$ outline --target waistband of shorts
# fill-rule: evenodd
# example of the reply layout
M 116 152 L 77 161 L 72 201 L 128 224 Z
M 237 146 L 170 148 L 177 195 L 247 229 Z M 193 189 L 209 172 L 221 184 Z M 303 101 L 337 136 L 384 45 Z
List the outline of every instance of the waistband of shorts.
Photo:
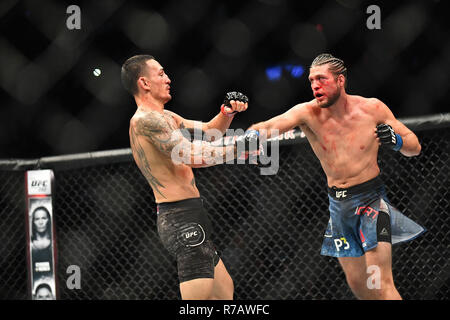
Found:
M 382 187 L 384 184 L 379 174 L 378 176 L 372 179 L 360 184 L 346 188 L 338 188 L 334 186 L 332 187 L 327 186 L 328 193 L 333 199 L 342 201 L 343 200 L 347 200 L 354 196 Z
M 200 197 L 196 198 L 192 198 L 180 200 L 179 201 L 167 202 L 158 203 L 157 206 L 157 214 L 162 213 L 169 210 L 185 208 L 194 208 L 203 207 L 203 199 Z

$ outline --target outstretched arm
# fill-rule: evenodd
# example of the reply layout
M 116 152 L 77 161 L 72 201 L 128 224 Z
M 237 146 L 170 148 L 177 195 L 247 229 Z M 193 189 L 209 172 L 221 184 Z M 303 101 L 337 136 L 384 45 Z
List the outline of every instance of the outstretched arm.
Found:
M 418 139 L 416 135 L 402 123 L 396 119 L 390 109 L 381 101 L 377 100 L 376 102 L 379 107 L 380 113 L 380 119 L 378 124 L 386 124 L 392 127 L 393 131 L 392 133 L 392 137 L 398 147 L 393 147 L 405 156 L 410 157 L 419 155 L 421 151 L 421 146 Z M 377 139 L 381 144 L 383 139 L 380 140 L 377 128 L 375 130 L 375 136 L 377 136 Z
M 267 132 L 267 138 L 271 138 L 273 134 L 274 135 L 279 135 L 294 128 L 295 127 L 307 122 L 307 118 L 308 112 L 307 108 L 306 103 L 302 103 L 296 105 L 284 113 L 280 115 L 274 117 L 266 121 L 257 123 L 249 127 L 247 130 L 258 130 L 265 137 L 264 133 Z

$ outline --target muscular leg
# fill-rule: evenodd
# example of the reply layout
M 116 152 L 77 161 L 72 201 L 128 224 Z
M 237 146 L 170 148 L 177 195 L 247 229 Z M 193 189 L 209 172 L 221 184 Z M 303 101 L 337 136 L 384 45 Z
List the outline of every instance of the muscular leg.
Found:
M 214 283 L 212 295 L 211 299 L 216 300 L 232 300 L 234 292 L 234 285 L 230 275 L 224 265 L 221 258 L 215 268 Z
M 180 283 L 180 291 L 182 300 L 205 300 L 209 299 L 213 289 L 214 283 L 214 279 L 208 278 L 198 278 L 200 279 L 195 279 L 187 281 Z
M 182 300 L 206 300 L 210 299 L 225 300 L 233 300 L 233 293 L 234 289 L 233 282 L 224 265 L 221 259 L 220 259 L 214 270 L 214 279 L 208 278 L 203 278 L 191 280 L 180 283 L 180 289 Z
M 337 258 L 344 271 L 348 285 L 357 299 L 368 299 L 367 285 L 366 281 L 367 277 L 366 270 L 367 270 L 365 256 L 359 257 L 345 257 Z
M 345 273 L 348 284 L 355 295 L 359 299 L 384 299 L 388 300 L 401 299 L 401 297 L 396 289 L 393 281 L 391 257 L 391 244 L 387 242 L 379 242 L 377 247 L 367 252 L 364 256 L 355 258 L 351 257 L 338 259 Z M 369 276 L 373 275 L 367 272 L 369 266 L 376 266 L 380 272 L 380 288 L 369 288 L 367 281 Z
M 380 289 L 370 289 L 369 291 L 370 299 L 397 300 L 401 300 L 401 297 L 396 288 L 394 284 L 392 270 L 392 247 L 391 243 L 385 242 L 379 242 L 377 247 L 374 249 L 369 251 L 365 254 L 366 258 L 366 262 L 367 266 L 377 266 L 380 271 Z

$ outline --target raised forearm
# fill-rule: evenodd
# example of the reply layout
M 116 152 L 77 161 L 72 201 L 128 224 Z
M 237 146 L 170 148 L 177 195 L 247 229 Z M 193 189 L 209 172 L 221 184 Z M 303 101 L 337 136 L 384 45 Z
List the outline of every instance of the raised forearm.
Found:
M 410 157 L 417 156 L 420 154 L 421 150 L 421 146 L 417 137 L 414 133 L 410 132 L 405 135 L 401 136 L 403 141 L 403 145 L 399 151 L 405 156 Z
M 399 151 L 401 153 L 405 156 L 410 157 L 419 155 L 421 150 L 421 146 L 416 135 L 402 124 L 397 121 L 395 122 L 391 122 L 393 126 L 385 123 L 377 125 L 375 129 L 375 136 L 380 144 L 388 147 L 395 151 Z
M 229 127 L 235 114 L 247 110 L 248 106 L 248 97 L 243 94 L 239 92 L 228 92 L 221 107 L 221 112 L 217 115 L 210 121 L 206 124 L 205 129 L 208 130 L 214 129 L 220 131 L 223 135 Z
M 203 129 L 206 132 L 211 129 L 215 129 L 221 132 L 223 136 L 229 127 L 233 119 L 233 116 L 227 116 L 223 114 L 220 111 L 220 113 L 216 115 L 213 119 L 206 123 Z

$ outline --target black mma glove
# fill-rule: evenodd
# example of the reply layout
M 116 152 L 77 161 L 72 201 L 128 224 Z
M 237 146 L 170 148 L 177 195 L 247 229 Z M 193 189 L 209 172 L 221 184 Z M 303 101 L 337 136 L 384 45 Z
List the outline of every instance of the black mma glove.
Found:
M 377 131 L 376 132 L 379 139 L 382 145 L 385 145 L 391 148 L 395 151 L 399 151 L 403 145 L 403 141 L 400 135 L 396 134 L 392 127 L 390 125 L 386 124 L 380 124 L 376 126 Z
M 249 101 L 248 97 L 242 93 L 233 91 L 234 92 L 228 92 L 225 97 L 223 102 L 223 106 L 221 108 L 221 112 L 229 117 L 233 116 L 238 112 L 236 111 L 232 112 L 228 112 L 224 109 L 227 107 L 231 109 L 232 107 L 230 103 L 231 100 L 239 101 L 241 102 L 248 103 Z

